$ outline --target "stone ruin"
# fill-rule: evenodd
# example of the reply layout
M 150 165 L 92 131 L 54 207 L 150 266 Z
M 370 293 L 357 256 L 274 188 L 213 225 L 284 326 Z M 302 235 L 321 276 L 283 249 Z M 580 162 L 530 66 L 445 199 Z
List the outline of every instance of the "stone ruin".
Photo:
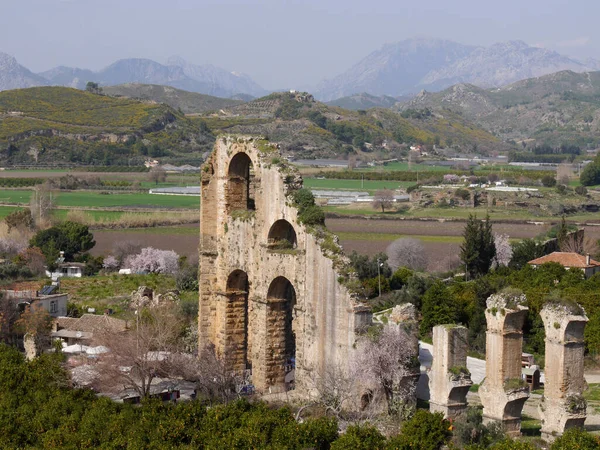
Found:
M 544 395 L 539 408 L 542 421 L 542 437 L 549 441 L 571 427 L 583 427 L 586 417 L 586 402 L 582 395 L 586 387 L 584 376 L 584 329 L 588 320 L 583 309 L 575 303 L 561 300 L 547 303 L 540 312 L 545 328 L 545 382 Z M 515 436 L 520 434 L 521 413 L 525 402 L 529 397 L 529 388 L 522 378 L 522 329 L 528 309 L 523 305 L 526 299 L 523 294 L 505 292 L 490 296 L 487 301 L 486 318 L 487 322 L 486 343 L 486 377 L 478 390 L 483 406 L 484 420 L 500 422 L 507 434 Z M 434 412 L 443 412 L 446 417 L 454 417 L 462 413 L 467 407 L 466 396 L 472 383 L 466 366 L 467 354 L 467 328 L 455 325 L 440 325 L 433 328 L 433 363 L 429 373 L 430 395 L 430 409 Z
M 295 170 L 285 164 L 275 146 L 255 137 L 225 136 L 217 139 L 214 151 L 203 166 L 200 211 L 199 348 L 212 347 L 232 370 L 242 373 L 257 393 L 276 393 L 295 388 L 300 391 L 308 387 L 313 373 L 347 368 L 357 332 L 371 323 L 371 311 L 355 297 L 342 281 L 347 278 L 345 258 L 334 237 L 323 230 L 316 230 L 300 224 L 291 194 L 302 185 L 302 180 Z
M 541 315 L 546 333 L 545 348 L 545 386 L 540 411 L 542 419 L 542 434 L 548 441 L 572 427 L 582 427 L 586 418 L 586 402 L 582 395 L 586 385 L 584 377 L 584 329 L 588 320 L 582 308 L 575 304 L 563 303 L 548 303 L 542 308 Z
M 467 343 L 468 329 L 462 326 L 454 325 L 438 325 L 433 328 L 433 361 L 429 376 L 430 394 L 430 411 L 435 412 L 442 412 L 446 418 L 453 418 L 463 413 L 467 407 L 466 396 L 472 384 L 470 374 L 467 368 Z
M 521 360 L 523 337 L 522 328 L 527 315 L 528 308 L 523 305 L 526 300 L 524 294 L 493 294 L 488 299 L 485 314 L 487 323 L 486 340 L 486 377 L 479 389 L 479 393 L 483 406 L 483 412 L 484 420 L 500 421 L 508 435 L 520 435 L 521 413 L 525 402 L 529 397 L 529 389 L 522 379 L 522 365 Z
M 136 309 L 148 307 L 155 307 L 168 302 L 175 302 L 179 300 L 179 297 L 177 291 L 168 291 L 163 294 L 156 294 L 151 287 L 144 286 L 139 286 L 137 290 L 131 292 L 131 296 L 130 305 Z

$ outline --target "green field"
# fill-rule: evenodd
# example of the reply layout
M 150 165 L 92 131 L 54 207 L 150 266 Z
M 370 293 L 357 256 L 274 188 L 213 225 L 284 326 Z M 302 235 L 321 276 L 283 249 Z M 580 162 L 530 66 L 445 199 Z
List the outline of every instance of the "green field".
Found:
M 198 209 L 200 197 L 184 196 L 156 195 L 145 193 L 112 193 L 104 195 L 99 192 L 79 191 L 73 191 L 71 192 L 61 192 L 56 194 L 56 205 L 64 207 L 90 208 L 97 207 L 110 207 L 165 208 L 177 208 Z M 29 204 L 32 191 L 26 190 L 0 190 L 0 202 L 5 203 Z
M 392 189 L 405 188 L 415 184 L 415 182 L 389 181 L 369 180 L 353 180 L 304 178 L 304 187 L 315 189 L 338 190 L 360 190 L 372 192 L 381 189 Z
M 393 162 L 384 166 L 368 167 L 370 168 L 360 169 L 362 171 L 397 171 L 430 172 L 447 172 L 453 170 L 452 167 L 438 166 L 432 165 L 418 164 L 414 163 L 409 167 L 409 162 Z

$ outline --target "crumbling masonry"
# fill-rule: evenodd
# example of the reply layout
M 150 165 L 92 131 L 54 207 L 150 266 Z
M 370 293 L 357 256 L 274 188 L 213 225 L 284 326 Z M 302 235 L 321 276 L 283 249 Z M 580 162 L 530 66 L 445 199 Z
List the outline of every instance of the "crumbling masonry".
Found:
M 312 372 L 346 367 L 355 338 L 355 332 L 371 322 L 371 311 L 353 297 L 342 281 L 347 274 L 340 273 L 340 261 L 335 240 L 329 234 L 326 246 L 322 232 L 313 232 L 298 222 L 298 212 L 289 194 L 303 185 L 300 175 L 283 163 L 275 146 L 253 137 L 227 136 L 218 138 L 212 154 L 203 167 L 202 182 L 200 241 L 199 348 L 213 345 L 217 354 L 234 370 L 251 374 L 251 383 L 258 392 L 280 392 L 291 388 L 302 389 L 308 386 Z
M 487 323 L 486 342 L 486 377 L 479 390 L 479 394 L 483 405 L 483 411 L 484 421 L 500 421 L 508 435 L 520 435 L 521 413 L 525 402 L 529 396 L 529 388 L 522 379 L 522 369 L 521 360 L 523 336 L 522 331 L 528 308 L 524 306 L 525 295 L 502 293 L 490 296 L 487 301 L 487 308 L 485 314 Z
M 470 374 L 467 368 L 467 343 L 468 329 L 462 326 L 454 325 L 438 325 L 433 328 L 433 361 L 429 377 L 430 395 L 430 411 L 435 412 L 442 412 L 444 416 L 453 418 L 465 411 L 467 406 L 466 396 L 472 384 Z
M 548 303 L 544 306 L 541 312 L 546 334 L 545 347 L 545 385 L 543 401 L 540 406 L 542 421 L 542 436 L 550 440 L 556 435 L 560 435 L 567 429 L 573 427 L 582 427 L 586 418 L 586 402 L 582 395 L 585 387 L 584 370 L 584 329 L 588 320 L 582 308 L 575 304 Z

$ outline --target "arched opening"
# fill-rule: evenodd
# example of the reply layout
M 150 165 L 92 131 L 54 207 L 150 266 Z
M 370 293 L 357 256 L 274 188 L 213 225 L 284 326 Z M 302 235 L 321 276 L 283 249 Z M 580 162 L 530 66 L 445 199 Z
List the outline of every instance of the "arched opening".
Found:
M 275 222 L 271 227 L 268 234 L 268 247 L 271 249 L 293 249 L 297 247 L 297 240 L 296 233 L 292 225 L 287 220 L 281 219 Z
M 253 165 L 249 156 L 245 153 L 237 153 L 231 160 L 229 165 L 226 198 L 227 208 L 229 212 L 236 210 L 255 210 L 255 175 Z
M 293 389 L 295 385 L 296 347 L 296 331 L 294 325 L 294 307 L 296 303 L 296 292 L 290 281 L 284 277 L 276 277 L 269 287 L 267 298 L 268 307 L 267 326 L 267 370 L 266 377 L 268 386 L 284 386 L 288 390 Z
M 248 357 L 251 353 L 251 346 L 249 328 L 249 305 L 248 300 L 249 284 L 247 274 L 241 270 L 235 270 L 229 276 L 227 281 L 226 292 L 227 301 L 223 313 L 223 318 L 226 330 L 225 335 L 225 352 L 224 357 L 230 360 L 231 367 L 237 370 L 242 371 L 251 368 L 251 362 Z

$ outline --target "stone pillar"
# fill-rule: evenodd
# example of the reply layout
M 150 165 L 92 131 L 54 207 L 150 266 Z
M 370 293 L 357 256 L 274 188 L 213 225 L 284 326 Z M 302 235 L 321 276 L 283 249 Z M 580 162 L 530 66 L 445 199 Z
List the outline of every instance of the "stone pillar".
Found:
M 549 303 L 542 308 L 541 315 L 545 329 L 545 381 L 544 396 L 539 407 L 542 419 L 542 436 L 549 441 L 571 427 L 583 427 L 586 417 L 586 402 L 582 395 L 586 384 L 584 377 L 584 329 L 588 320 L 583 309 L 578 304 L 563 303 Z
M 483 405 L 483 411 L 484 421 L 500 421 L 506 433 L 512 436 L 516 436 L 520 434 L 522 408 L 529 395 L 528 385 L 523 381 L 521 360 L 523 335 L 522 328 L 527 314 L 528 308 L 523 305 L 526 300 L 524 294 L 502 293 L 490 296 L 487 301 L 486 318 L 487 323 L 486 342 L 486 377 L 479 390 L 479 394 Z
M 430 412 L 442 412 L 446 418 L 453 418 L 464 412 L 467 406 L 466 396 L 472 383 L 470 373 L 467 368 L 467 341 L 468 329 L 462 326 L 454 325 L 438 325 L 433 328 L 433 363 L 429 374 L 430 400 Z

